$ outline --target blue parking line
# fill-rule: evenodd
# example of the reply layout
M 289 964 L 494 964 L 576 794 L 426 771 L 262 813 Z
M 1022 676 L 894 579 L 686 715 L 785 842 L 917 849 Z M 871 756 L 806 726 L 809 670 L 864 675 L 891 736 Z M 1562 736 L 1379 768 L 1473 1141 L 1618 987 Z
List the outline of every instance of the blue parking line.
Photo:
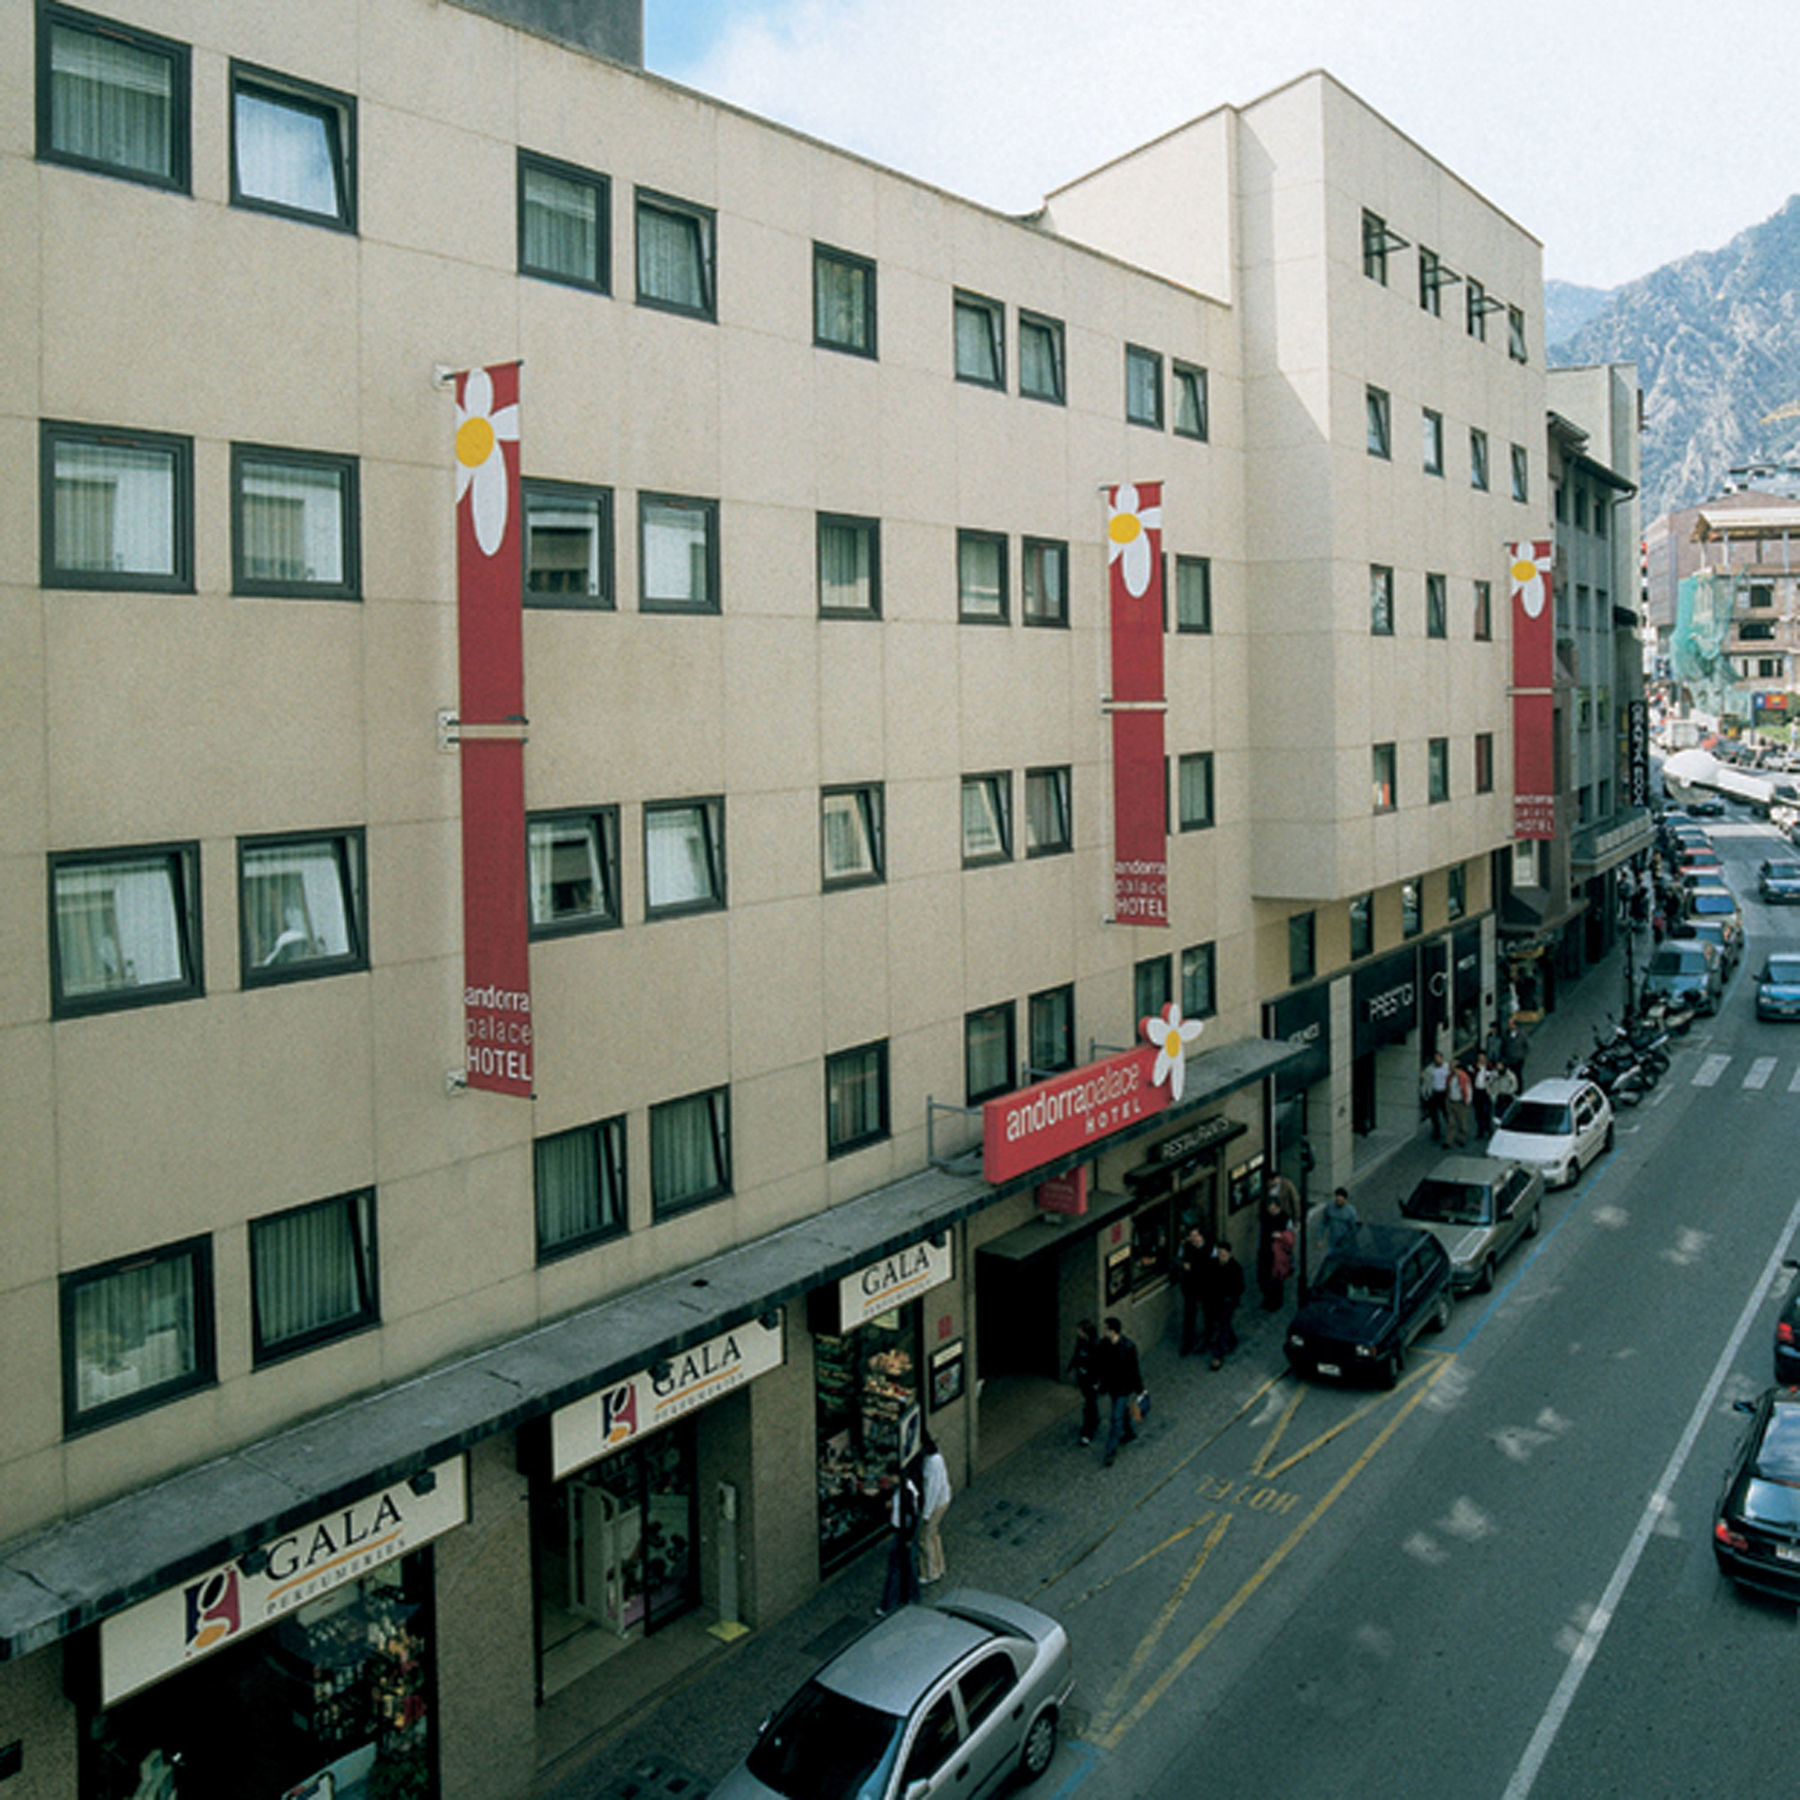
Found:
M 1076 1792 L 1096 1769 L 1100 1760 L 1100 1753 L 1096 1747 L 1081 1740 L 1065 1740 L 1078 1759 L 1079 1765 L 1054 1792 L 1050 1800 L 1065 1800 Z

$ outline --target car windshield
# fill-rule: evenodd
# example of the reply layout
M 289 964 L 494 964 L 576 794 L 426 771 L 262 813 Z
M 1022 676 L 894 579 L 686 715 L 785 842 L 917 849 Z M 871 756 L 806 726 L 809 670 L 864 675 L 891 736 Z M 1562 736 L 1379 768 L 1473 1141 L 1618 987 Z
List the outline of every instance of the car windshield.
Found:
M 1765 877 L 1770 880 L 1789 881 L 1800 881 L 1800 863 L 1782 862 L 1768 864 L 1764 871 Z
M 1764 978 L 1766 982 L 1776 985 L 1800 985 L 1800 955 L 1770 956 Z
M 1455 1224 L 1478 1224 L 1492 1222 L 1492 1190 L 1482 1183 L 1469 1183 L 1428 1177 L 1419 1184 L 1401 1209 L 1408 1218 Z
M 1696 892 L 1692 898 L 1691 911 L 1697 915 L 1728 915 L 1736 912 L 1735 902 L 1728 893 Z
M 1800 1406 L 1778 1405 L 1771 1409 L 1752 1463 L 1752 1470 L 1758 1476 L 1783 1482 L 1800 1482 Z
M 874 1800 L 885 1791 L 903 1732 L 905 1720 L 835 1693 L 813 1680 L 800 1690 L 766 1727 L 747 1759 L 746 1767 L 761 1783 L 791 1800 Z
M 1328 1265 L 1317 1285 L 1317 1290 L 1347 1300 L 1384 1305 L 1391 1303 L 1394 1283 L 1394 1270 L 1389 1266 L 1346 1261 Z
M 1673 946 L 1665 946 L 1655 951 L 1648 967 L 1649 976 L 1704 972 L 1706 965 L 1705 953 L 1697 948 L 1684 949 Z
M 1569 1135 L 1572 1130 L 1571 1112 L 1568 1103 L 1554 1103 L 1542 1100 L 1520 1099 L 1505 1117 L 1504 1130 L 1508 1133 L 1551 1136 Z

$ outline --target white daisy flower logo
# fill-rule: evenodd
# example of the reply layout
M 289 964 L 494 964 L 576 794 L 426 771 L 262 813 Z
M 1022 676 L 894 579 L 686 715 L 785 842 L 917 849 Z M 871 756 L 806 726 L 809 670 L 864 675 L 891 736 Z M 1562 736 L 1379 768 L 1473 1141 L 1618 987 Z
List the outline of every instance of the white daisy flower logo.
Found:
M 1109 565 L 1123 560 L 1122 574 L 1128 592 L 1135 598 L 1141 598 L 1147 590 L 1153 569 L 1150 533 L 1162 529 L 1162 510 L 1160 504 L 1140 506 L 1136 485 L 1126 484 L 1114 490 L 1107 527 Z
M 1199 1038 L 1204 1028 L 1200 1020 L 1183 1020 L 1179 1002 L 1171 1000 L 1159 1014 L 1142 1020 L 1143 1036 L 1158 1049 L 1152 1075 L 1152 1084 L 1160 1087 L 1167 1078 L 1172 1100 L 1180 1100 L 1184 1089 L 1187 1047 Z
M 495 409 L 492 381 L 487 371 L 479 368 L 468 374 L 457 408 L 455 437 L 457 505 L 472 489 L 472 519 L 477 543 L 485 556 L 497 553 L 507 529 L 508 484 L 501 444 L 519 440 L 519 408 L 514 404 Z
M 1515 597 L 1521 602 L 1528 617 L 1535 619 L 1542 614 L 1547 600 L 1551 565 L 1551 552 L 1548 543 L 1525 541 L 1513 545 L 1511 576 Z

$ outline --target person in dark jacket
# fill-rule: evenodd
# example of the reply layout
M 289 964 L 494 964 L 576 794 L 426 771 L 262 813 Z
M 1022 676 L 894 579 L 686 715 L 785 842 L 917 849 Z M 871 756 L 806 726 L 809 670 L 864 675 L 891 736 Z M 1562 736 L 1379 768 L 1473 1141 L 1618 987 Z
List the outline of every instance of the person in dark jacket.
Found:
M 1103 1465 L 1111 1467 L 1121 1444 L 1132 1441 L 1136 1434 L 1130 1414 L 1143 1385 L 1137 1349 L 1133 1341 L 1124 1335 L 1121 1322 L 1115 1315 L 1104 1319 L 1103 1334 L 1097 1352 L 1099 1390 L 1110 1400 L 1110 1415 Z
M 1090 1319 L 1083 1319 L 1077 1323 L 1074 1343 L 1067 1370 L 1082 1395 L 1083 1407 L 1079 1441 L 1083 1447 L 1090 1445 L 1098 1429 L 1098 1402 L 1100 1390 L 1098 1384 L 1099 1343 L 1094 1324 Z
M 1293 1270 L 1295 1234 L 1288 1210 L 1277 1192 L 1272 1189 L 1265 1197 L 1260 1219 L 1257 1272 L 1264 1311 L 1277 1311 L 1284 1304 L 1286 1282 Z
M 1222 1240 L 1214 1247 L 1208 1267 L 1202 1302 L 1205 1321 L 1205 1338 L 1212 1351 L 1211 1369 L 1222 1369 L 1224 1358 L 1238 1345 L 1234 1316 L 1245 1291 L 1245 1274 L 1226 1242 Z
M 1197 1322 L 1201 1306 L 1209 1248 L 1204 1231 L 1197 1223 L 1188 1228 L 1178 1256 L 1176 1273 L 1182 1301 L 1179 1354 L 1185 1356 L 1200 1349 L 1201 1343 Z
M 922 1491 L 917 1460 L 900 1469 L 890 1497 L 890 1549 L 882 1599 L 876 1610 L 881 1617 L 917 1600 L 919 1592 L 918 1567 L 918 1533 L 922 1510 Z

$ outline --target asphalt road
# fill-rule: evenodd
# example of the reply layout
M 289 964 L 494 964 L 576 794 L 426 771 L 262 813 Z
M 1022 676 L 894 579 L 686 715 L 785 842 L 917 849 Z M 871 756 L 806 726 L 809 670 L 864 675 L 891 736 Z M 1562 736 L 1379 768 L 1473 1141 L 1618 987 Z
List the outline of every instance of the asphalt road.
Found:
M 1494 1294 L 1463 1299 L 1441 1339 L 1424 1338 L 1394 1393 L 1331 1390 L 1277 1377 L 1231 1425 L 1201 1446 L 1090 1556 L 1034 1598 L 1068 1623 L 1084 1676 L 1081 1714 L 1043 1789 L 1061 1799 L 1189 1795 L 1582 1800 L 1792 1792 L 1797 1760 L 1781 1727 L 1800 1641 L 1794 1610 L 1738 1596 L 1714 1570 L 1710 1510 L 1742 1422 L 1731 1405 L 1772 1380 L 1770 1344 L 1785 1255 L 1800 1254 L 1800 1030 L 1755 1022 L 1753 972 L 1771 946 L 1800 947 L 1800 911 L 1755 902 L 1755 864 L 1778 847 L 1773 833 L 1742 820 L 1715 830 L 1752 941 L 1720 1014 L 1681 1039 L 1671 1073 L 1642 1107 L 1620 1114 L 1615 1152 L 1546 1204 L 1543 1234 L 1514 1253 Z

